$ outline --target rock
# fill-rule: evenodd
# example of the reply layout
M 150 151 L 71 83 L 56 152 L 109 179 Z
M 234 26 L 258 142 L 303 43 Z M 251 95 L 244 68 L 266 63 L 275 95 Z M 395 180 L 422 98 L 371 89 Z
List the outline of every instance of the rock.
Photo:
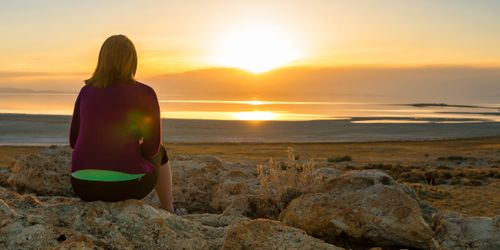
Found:
M 257 219 L 249 221 L 243 221 L 229 228 L 226 234 L 222 249 L 343 249 L 329 244 L 308 235 L 303 231 L 286 225 L 280 222 L 266 219 Z
M 8 178 L 11 174 L 10 170 L 8 168 L 4 168 L 0 167 L 0 186 L 8 186 L 10 185 L 7 181 Z
M 354 190 L 366 188 L 374 185 L 378 185 L 395 186 L 400 185 L 392 177 L 383 172 L 379 170 L 364 170 L 360 171 L 348 171 L 340 175 L 336 178 L 331 178 L 322 185 L 321 189 L 322 191 L 337 190 Z
M 0 170 L 0 184 L 9 188 L 0 187 L 0 249 L 67 249 L 71 248 L 84 249 L 232 249 L 251 248 L 274 249 L 338 249 L 335 245 L 351 247 L 359 246 L 365 249 L 375 246 L 384 248 L 477 249 L 500 249 L 499 240 L 500 215 L 494 218 L 466 217 L 454 214 L 442 214 L 433 218 L 433 232 L 424 219 L 430 221 L 430 216 L 437 211 L 420 202 L 412 189 L 399 183 L 382 171 L 372 170 L 343 172 L 327 166 L 317 167 L 311 172 L 307 172 L 307 182 L 298 187 L 283 186 L 279 183 L 278 187 L 285 187 L 284 191 L 270 195 L 259 192 L 259 181 L 254 166 L 237 163 L 227 164 L 212 156 L 176 156 L 171 159 L 174 200 L 177 206 L 187 209 L 190 214 L 179 216 L 154 207 L 160 205 L 154 191 L 144 201 L 132 200 L 111 203 L 101 202 L 83 202 L 73 194 L 69 180 L 71 149 L 67 147 L 50 147 L 30 155 L 19 157 L 9 171 Z
M 313 185 L 311 185 L 310 190 L 312 192 L 324 191 L 325 190 L 323 186 L 326 183 L 328 183 L 335 179 L 343 173 L 339 170 L 331 167 L 319 167 L 321 168 L 317 168 L 311 172 L 311 176 L 313 181 Z
M 364 242 L 372 245 L 423 248 L 435 247 L 432 237 L 433 232 L 422 217 L 422 211 L 416 201 L 405 193 L 394 180 L 384 173 L 370 170 L 350 172 L 342 175 L 329 184 L 329 189 L 323 193 L 312 193 L 303 195 L 293 200 L 279 215 L 279 219 L 288 225 L 302 229 L 313 236 L 321 238 L 334 243 L 341 237 L 348 237 L 347 241 L 357 243 Z
M 278 216 L 281 210 L 274 200 L 268 197 L 264 197 L 259 195 L 240 195 L 233 199 L 231 203 L 222 213 L 223 215 L 232 216 L 244 216 L 254 218 L 267 218 L 276 219 Z
M 67 196 L 75 196 L 70 183 L 71 149 L 68 147 L 47 147 L 36 153 L 20 157 L 15 162 L 7 179 L 7 183 L 18 191 L 25 192 L 32 192 L 38 195 Z M 211 207 L 212 198 L 215 186 L 221 182 L 222 174 L 225 170 L 221 161 L 214 156 L 176 156 L 171 160 L 171 164 L 173 184 L 173 192 L 176 203 L 181 207 L 185 208 L 190 212 L 214 212 L 218 210 Z M 159 206 L 159 202 L 153 191 L 147 199 L 148 203 Z
M 36 153 L 19 157 L 16 160 L 11 170 L 12 174 L 8 177 L 7 181 L 9 185 L 23 192 L 32 192 L 39 195 L 59 195 L 70 196 L 74 195 L 71 185 L 70 180 L 71 149 L 68 147 L 59 147 L 53 146 L 51 147 L 45 148 Z
M 217 212 L 217 210 L 211 207 L 211 203 L 216 185 L 221 182 L 222 173 L 226 170 L 220 160 L 212 156 L 175 156 L 171 162 L 173 185 L 173 194 L 176 204 L 187 209 L 190 213 L 197 212 Z
M 77 199 L 70 198 L 53 200 L 49 198 L 45 201 L 41 201 L 36 197 L 25 195 L 20 195 L 4 188 L 0 188 L 0 249 L 26 249 L 67 248 L 74 247 L 106 249 L 220 249 L 222 246 L 225 228 L 208 226 L 194 220 L 189 220 L 162 210 L 156 209 L 137 200 L 130 200 L 112 203 L 102 202 L 82 202 Z
M 226 170 L 221 161 L 215 157 L 211 156 L 185 156 L 179 155 L 170 160 L 172 175 L 172 179 L 174 203 L 179 207 L 185 209 L 190 213 L 210 213 L 219 212 L 219 210 L 211 206 L 216 187 L 223 179 L 223 174 Z M 155 192 L 151 192 L 143 201 L 158 208 L 160 204 Z
M 500 249 L 500 215 L 492 218 L 484 217 L 465 217 L 462 215 L 454 213 L 446 213 L 444 214 L 438 214 L 433 217 L 433 224 L 432 226 L 435 231 L 435 237 L 443 249 Z
M 336 178 L 332 178 L 322 183 L 317 183 L 317 188 L 318 192 L 322 192 L 330 190 L 353 190 L 362 189 L 374 185 L 381 185 L 392 186 L 403 191 L 417 202 L 422 210 L 424 219 L 429 225 L 433 213 L 437 213 L 438 210 L 429 206 L 421 201 L 417 196 L 414 190 L 394 180 L 391 176 L 380 170 L 364 170 L 362 171 L 348 171 L 340 175 Z
M 215 214 L 204 213 L 202 214 L 189 214 L 181 216 L 185 219 L 186 219 L 199 222 L 203 225 L 209 226 L 212 227 L 227 227 L 227 226 L 235 224 L 241 221 L 251 220 L 247 217 L 237 215 Z
M 334 168 L 328 167 L 321 167 L 323 168 L 318 168 L 313 171 L 312 174 L 317 180 L 317 181 L 321 181 L 323 182 L 331 180 L 335 178 L 336 178 L 342 174 L 342 171 Z
M 240 170 L 231 170 L 224 173 L 224 176 L 219 184 L 216 185 L 212 198 L 211 205 L 214 208 L 218 211 L 223 211 L 227 208 L 234 202 L 241 197 L 246 197 L 250 195 L 255 195 L 258 188 L 258 179 Z
M 170 161 L 171 165 L 173 186 L 173 194 L 176 205 L 191 213 L 222 212 L 229 206 L 238 195 L 246 195 L 251 192 L 255 193 L 258 183 L 254 174 L 255 168 L 242 164 L 230 164 L 231 169 L 226 169 L 222 162 L 215 157 L 206 155 L 194 156 L 181 156 L 175 157 Z M 39 195 L 75 196 L 70 183 L 70 171 L 71 149 L 67 147 L 48 147 L 36 153 L 20 157 L 16 161 L 9 173 L 0 172 L 0 180 L 19 191 L 24 192 L 32 192 Z M 150 205 L 159 207 L 159 201 L 154 191 L 144 199 Z

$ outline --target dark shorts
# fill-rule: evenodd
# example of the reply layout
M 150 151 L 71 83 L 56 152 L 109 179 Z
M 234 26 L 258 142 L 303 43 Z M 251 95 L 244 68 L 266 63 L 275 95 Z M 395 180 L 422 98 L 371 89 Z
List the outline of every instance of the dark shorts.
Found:
M 74 191 L 82 200 L 89 201 L 94 201 L 98 200 L 105 201 L 120 201 L 128 199 L 141 199 L 148 195 L 153 190 L 156 185 L 159 167 L 168 162 L 168 158 L 166 150 L 162 144 L 159 152 L 153 159 L 148 159 L 155 167 L 154 171 L 136 179 L 124 181 L 116 181 L 112 182 L 83 180 L 77 179 L 71 176 L 71 183 Z

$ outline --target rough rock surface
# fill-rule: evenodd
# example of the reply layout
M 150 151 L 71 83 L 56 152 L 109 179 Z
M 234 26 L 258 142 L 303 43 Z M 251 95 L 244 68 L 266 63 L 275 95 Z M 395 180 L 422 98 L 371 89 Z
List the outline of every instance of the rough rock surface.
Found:
M 500 215 L 492 218 L 484 217 L 465 217 L 459 214 L 453 213 L 447 213 L 443 214 L 439 214 L 433 217 L 433 227 L 435 231 L 435 237 L 440 244 L 442 248 L 447 249 L 500 249 Z
M 354 243 L 366 241 L 379 245 L 409 247 L 428 248 L 434 245 L 432 237 L 433 232 L 422 217 L 422 212 L 416 201 L 398 187 L 393 179 L 381 172 L 369 171 L 360 171 L 358 172 L 349 172 L 338 177 L 331 185 L 330 192 L 306 194 L 293 200 L 284 211 L 280 214 L 279 219 L 288 225 L 303 229 L 311 235 L 333 242 L 346 235 Z
M 326 192 L 332 190 L 354 190 L 366 188 L 375 185 L 382 185 L 391 186 L 404 192 L 416 201 L 422 210 L 424 218 L 427 223 L 430 223 L 432 214 L 438 212 L 437 209 L 430 207 L 419 200 L 414 190 L 396 181 L 390 176 L 384 172 L 379 170 L 364 170 L 362 171 L 348 171 L 337 176 L 337 178 L 329 178 L 325 181 L 316 183 L 316 192 Z
M 258 186 L 258 181 L 254 175 L 254 171 L 252 167 L 240 164 L 224 165 L 218 158 L 211 156 L 176 156 L 171 162 L 173 185 L 173 194 L 175 198 L 175 203 L 179 206 L 186 209 L 190 212 L 204 213 L 207 212 L 214 213 L 223 211 L 242 195 L 244 197 L 250 194 L 254 194 Z M 159 201 L 154 192 L 144 199 L 149 204 L 159 207 Z
M 176 199 L 176 203 L 180 206 L 186 208 L 190 212 L 218 212 L 211 207 L 215 185 L 221 181 L 222 175 L 225 170 L 222 162 L 214 156 L 202 155 L 200 156 L 177 156 L 172 159 L 170 163 L 171 165 L 173 185 L 173 194 Z
M 226 234 L 224 243 L 223 244 L 223 249 L 296 249 L 333 249 L 343 249 L 330 244 L 328 244 L 321 240 L 312 237 L 308 235 L 302 230 L 288 226 L 280 222 L 266 219 L 256 219 L 249 221 L 243 221 L 230 227 Z
M 137 200 L 130 200 L 112 203 L 102 202 L 82 202 L 75 198 L 49 198 L 44 201 L 32 195 L 21 195 L 0 187 L 0 249 L 30 249 L 56 247 L 58 248 L 76 246 L 96 247 L 102 249 L 129 249 L 133 248 L 148 249 L 220 249 L 223 241 L 224 229 L 220 227 L 212 227 L 174 215 L 163 210 L 156 209 Z
M 219 211 L 223 211 L 233 203 L 237 199 L 243 196 L 244 197 L 249 195 L 254 194 L 258 187 L 258 180 L 249 174 L 244 172 L 240 170 L 233 169 L 225 173 L 223 178 L 219 184 L 215 187 L 212 201 L 210 205 Z
M 248 247 L 255 249 L 340 249 L 317 239 L 313 238 L 300 229 L 288 227 L 280 222 L 266 219 L 251 220 L 245 217 L 231 216 L 216 214 L 192 214 L 181 217 L 162 210 L 156 209 L 137 200 L 131 200 L 110 203 L 104 202 L 82 202 L 75 198 L 63 197 L 39 197 L 29 194 L 21 195 L 15 192 L 0 187 L 0 249 L 66 249 L 70 248 L 87 249 L 237 249 Z M 246 242 L 239 242 L 239 239 L 246 239 Z
M 316 168 L 312 173 L 313 176 L 316 183 L 321 183 L 328 182 L 331 180 L 336 178 L 342 174 L 342 171 L 334 168 L 328 167 L 319 167 L 321 168 Z
M 70 182 L 71 149 L 68 147 L 57 147 L 51 146 L 36 153 L 24 156 L 18 157 L 13 167 L 10 169 L 12 173 L 7 180 L 8 184 L 20 191 L 32 192 L 41 195 L 55 195 L 70 196 L 74 195 Z
M 301 190 L 287 189 L 275 197 L 259 192 L 260 185 L 254 166 L 237 163 L 227 164 L 212 156 L 176 156 L 171 159 L 174 199 L 178 206 L 186 208 L 189 214 L 178 216 L 156 208 L 158 201 L 153 192 L 145 201 L 131 200 L 113 203 L 97 202 L 83 202 L 74 196 L 69 182 L 70 160 L 70 147 L 50 147 L 31 155 L 19 157 L 10 170 L 1 169 L 0 177 L 0 191 L 0 249 L 67 249 L 71 248 L 84 249 L 238 249 L 259 247 L 263 249 L 308 249 L 335 249 L 335 244 L 355 249 L 367 249 L 371 246 L 436 249 L 500 249 L 499 238 L 500 216 L 492 218 L 475 218 L 452 214 L 434 216 L 432 227 L 428 226 L 431 215 L 438 212 L 419 201 L 415 192 L 379 170 L 354 171 L 345 172 L 326 166 L 317 165 L 308 175 L 311 181 Z

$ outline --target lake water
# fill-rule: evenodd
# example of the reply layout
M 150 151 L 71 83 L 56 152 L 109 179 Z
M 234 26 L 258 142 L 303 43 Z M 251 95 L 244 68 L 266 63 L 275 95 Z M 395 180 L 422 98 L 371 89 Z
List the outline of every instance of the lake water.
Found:
M 325 142 L 442 139 L 493 136 L 500 136 L 500 105 L 493 103 L 454 103 L 450 104 L 428 103 L 377 102 L 337 102 L 325 100 L 281 100 L 277 101 L 253 99 L 239 100 L 222 100 L 159 95 L 162 113 L 164 142 Z M 30 145 L 67 144 L 70 121 L 76 93 L 0 93 L 0 145 Z
M 296 100 L 270 100 L 248 99 L 241 100 L 229 99 L 224 100 L 201 98 L 194 98 L 190 96 L 159 96 L 163 118 L 178 119 L 242 120 L 286 120 L 293 121 L 316 120 L 350 120 L 354 123 L 459 123 L 482 122 L 500 122 L 500 103 L 451 103 L 447 105 L 434 105 L 437 103 L 429 103 L 432 105 L 413 105 L 399 101 L 391 101 L 390 97 L 384 102 L 340 102 L 324 100 L 319 101 L 306 99 Z M 0 93 L 0 113 L 43 114 L 71 115 L 77 93 Z

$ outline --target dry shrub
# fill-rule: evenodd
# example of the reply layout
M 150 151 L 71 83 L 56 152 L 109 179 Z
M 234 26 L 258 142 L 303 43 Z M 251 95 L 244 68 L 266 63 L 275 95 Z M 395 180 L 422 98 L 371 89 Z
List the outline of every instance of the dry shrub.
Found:
M 304 163 L 297 160 L 294 153 L 295 151 L 293 147 L 288 147 L 287 152 L 287 161 L 275 161 L 271 157 L 267 165 L 263 164 L 257 165 L 257 172 L 260 185 L 257 193 L 261 196 L 269 198 L 275 201 L 279 208 L 282 209 L 293 199 L 308 191 L 313 185 L 313 177 L 311 173 L 313 170 L 314 164 L 312 159 Z

